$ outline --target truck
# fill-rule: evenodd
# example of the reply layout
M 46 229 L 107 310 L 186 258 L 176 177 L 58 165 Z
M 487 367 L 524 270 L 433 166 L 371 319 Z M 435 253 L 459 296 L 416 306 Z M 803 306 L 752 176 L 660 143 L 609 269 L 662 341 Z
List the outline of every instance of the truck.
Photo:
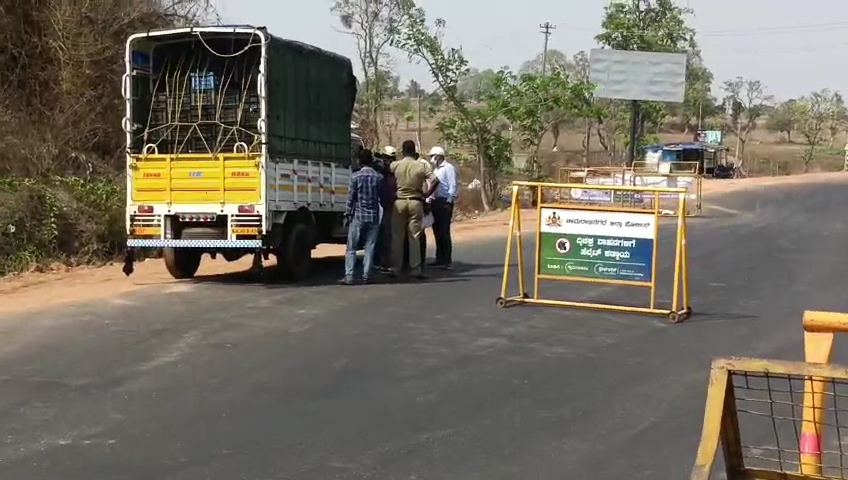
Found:
M 122 88 L 126 111 L 122 126 L 126 134 L 126 219 L 127 247 L 123 273 L 130 275 L 139 249 L 159 249 L 169 274 L 178 280 L 195 277 L 204 254 L 232 261 L 253 254 L 253 268 L 260 273 L 271 254 L 275 256 L 280 273 L 294 282 L 308 278 L 312 250 L 321 243 L 345 243 L 346 233 L 344 218 L 351 174 L 362 140 L 350 130 L 357 86 L 350 59 L 304 43 L 272 36 L 263 26 L 240 25 L 191 27 L 157 30 L 131 35 L 126 42 L 125 71 Z

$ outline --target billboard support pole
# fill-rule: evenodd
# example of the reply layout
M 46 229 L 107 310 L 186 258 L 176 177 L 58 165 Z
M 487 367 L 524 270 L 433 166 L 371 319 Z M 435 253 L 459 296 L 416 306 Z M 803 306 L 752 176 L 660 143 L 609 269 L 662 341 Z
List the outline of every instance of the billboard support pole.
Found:
M 635 100 L 631 100 L 631 112 L 630 133 L 629 148 L 627 160 L 627 167 L 631 167 L 636 159 L 638 138 L 639 136 L 639 102 Z

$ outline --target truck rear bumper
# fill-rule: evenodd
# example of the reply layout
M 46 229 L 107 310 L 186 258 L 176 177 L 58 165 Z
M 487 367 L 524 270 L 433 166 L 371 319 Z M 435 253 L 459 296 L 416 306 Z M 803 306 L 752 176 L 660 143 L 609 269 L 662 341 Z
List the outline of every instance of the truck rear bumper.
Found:
M 167 247 L 180 248 L 224 249 L 243 248 L 252 249 L 257 248 L 261 248 L 263 244 L 262 240 L 257 239 L 253 240 L 203 240 L 181 239 L 134 239 L 131 238 L 127 240 L 127 247 L 144 248 L 163 248 Z

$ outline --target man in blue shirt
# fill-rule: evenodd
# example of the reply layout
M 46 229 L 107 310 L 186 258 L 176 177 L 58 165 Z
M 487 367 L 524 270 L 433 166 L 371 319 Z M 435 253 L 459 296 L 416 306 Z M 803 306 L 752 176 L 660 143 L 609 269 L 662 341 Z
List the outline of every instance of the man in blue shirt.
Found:
M 446 161 L 446 155 L 443 148 L 436 146 L 430 150 L 431 161 L 435 175 L 439 180 L 439 184 L 432 198 L 433 231 L 436 248 L 436 259 L 431 266 L 448 270 L 452 268 L 452 250 L 451 227 L 453 212 L 453 207 L 457 197 L 457 174 L 454 166 Z
M 375 170 L 373 156 L 370 150 L 363 150 L 359 156 L 359 164 L 361 168 L 352 175 L 350 183 L 345 219 L 348 224 L 348 232 L 345 259 L 345 275 L 339 282 L 344 285 L 354 285 L 356 278 L 357 251 L 364 246 L 364 252 L 362 278 L 364 283 L 369 283 L 373 270 L 372 266 L 375 247 L 379 233 L 380 225 L 380 206 L 385 187 L 383 176 Z

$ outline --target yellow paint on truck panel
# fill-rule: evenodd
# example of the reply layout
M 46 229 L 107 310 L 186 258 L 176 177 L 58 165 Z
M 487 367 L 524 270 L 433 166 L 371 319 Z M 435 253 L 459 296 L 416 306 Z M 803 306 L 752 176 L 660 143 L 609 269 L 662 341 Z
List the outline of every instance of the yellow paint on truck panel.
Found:
M 133 201 L 137 203 L 171 203 L 175 204 L 234 203 L 242 204 L 259 202 L 261 195 L 261 177 L 259 167 L 259 155 L 230 154 L 210 155 L 181 154 L 176 156 L 166 155 L 135 156 L 132 192 Z
M 157 236 L 161 235 L 161 227 L 134 227 L 130 229 L 130 235 L 149 236 Z

